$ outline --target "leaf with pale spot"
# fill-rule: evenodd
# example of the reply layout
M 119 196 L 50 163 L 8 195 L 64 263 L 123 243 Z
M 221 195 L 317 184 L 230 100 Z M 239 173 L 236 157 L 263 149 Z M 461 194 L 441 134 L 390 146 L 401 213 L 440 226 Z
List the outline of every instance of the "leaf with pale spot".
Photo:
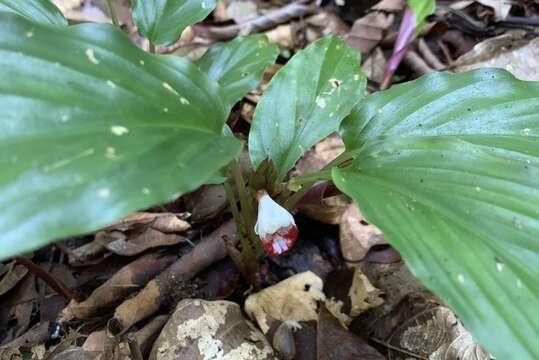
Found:
M 500 70 L 480 70 L 461 74 L 433 74 L 367 97 L 342 124 L 343 137 L 348 151 L 356 155 L 351 167 L 333 170 L 335 184 L 356 201 L 366 219 L 381 228 L 387 238 L 399 251 L 415 274 L 453 308 L 476 338 L 499 359 L 538 359 L 539 351 L 536 342 L 539 334 L 539 288 L 537 281 L 539 274 L 539 83 L 516 80 L 510 73 Z
M 44 245 L 52 240 L 95 230 L 132 211 L 170 200 L 199 186 L 225 165 L 239 152 L 241 145 L 238 141 L 221 133 L 227 113 L 221 88 L 194 65 L 183 59 L 148 54 L 137 48 L 122 31 L 107 24 L 88 24 L 65 28 L 38 25 L 12 14 L 0 12 L 0 67 L 3 71 L 0 86 L 0 182 L 0 259 Z M 25 36 L 29 29 L 36 30 L 30 39 Z

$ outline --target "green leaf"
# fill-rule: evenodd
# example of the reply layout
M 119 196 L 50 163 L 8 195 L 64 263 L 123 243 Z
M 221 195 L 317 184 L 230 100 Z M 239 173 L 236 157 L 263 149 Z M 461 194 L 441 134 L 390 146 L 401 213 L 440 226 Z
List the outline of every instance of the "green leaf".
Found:
M 420 32 L 424 23 L 426 18 L 430 15 L 434 13 L 436 6 L 435 0 L 408 0 L 408 5 L 414 14 L 416 22 L 416 33 Z
M 260 34 L 261 35 L 244 36 L 240 36 L 229 42 L 216 44 L 211 47 L 202 58 L 197 61 L 198 66 L 213 79 L 221 84 L 225 90 L 226 101 L 231 107 L 247 93 L 258 86 L 266 67 L 274 63 L 279 52 L 278 46 L 268 43 L 267 36 Z
M 57 26 L 67 26 L 68 24 L 61 11 L 49 0 L 0 0 L 0 11 L 4 11 L 13 12 L 37 23 L 47 24 Z M 33 33 L 28 31 L 28 37 L 31 37 Z
M 279 182 L 293 166 L 303 153 L 316 143 L 338 129 L 340 123 L 363 94 L 366 81 L 359 69 L 359 53 L 349 48 L 343 40 L 334 36 L 320 39 L 298 53 L 274 76 L 256 108 L 249 138 L 249 154 L 255 170 L 265 158 L 271 159 L 278 173 Z
M 356 152 L 357 157 L 349 168 L 333 170 L 335 184 L 355 200 L 368 220 L 379 226 L 392 244 L 399 250 L 414 273 L 430 288 L 440 295 L 458 314 L 475 337 L 499 359 L 539 359 L 537 340 L 539 336 L 539 212 L 539 83 L 516 80 L 510 73 L 500 70 L 479 70 L 460 74 L 433 74 L 370 96 L 343 122 L 343 135 L 348 150 Z
M 21 17 L 3 12 L 0 16 L 0 67 L 3 71 L 0 86 L 0 201 L 0 259 L 41 246 L 52 240 L 97 229 L 132 211 L 170 200 L 208 180 L 240 151 L 241 145 L 237 140 L 221 135 L 226 113 L 220 87 L 193 64 L 180 58 L 147 54 L 133 45 L 124 33 L 108 24 L 87 24 L 74 27 L 58 28 L 34 24 Z M 32 29 L 35 35 L 28 39 L 25 34 Z
M 212 12 L 216 5 L 216 0 L 137 0 L 133 2 L 133 19 L 141 35 L 149 39 L 150 42 L 155 45 L 164 45 L 172 43 L 179 39 L 180 35 L 186 27 L 204 19 Z

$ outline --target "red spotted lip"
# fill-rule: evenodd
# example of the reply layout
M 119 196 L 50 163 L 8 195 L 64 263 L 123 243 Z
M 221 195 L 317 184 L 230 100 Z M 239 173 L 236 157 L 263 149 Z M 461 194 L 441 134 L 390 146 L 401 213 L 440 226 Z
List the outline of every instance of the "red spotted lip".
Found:
M 280 255 L 292 249 L 294 245 L 298 235 L 298 231 L 297 226 L 294 224 L 284 228 L 282 228 L 272 234 L 268 234 L 261 239 L 263 243 L 263 247 L 266 253 L 272 256 Z

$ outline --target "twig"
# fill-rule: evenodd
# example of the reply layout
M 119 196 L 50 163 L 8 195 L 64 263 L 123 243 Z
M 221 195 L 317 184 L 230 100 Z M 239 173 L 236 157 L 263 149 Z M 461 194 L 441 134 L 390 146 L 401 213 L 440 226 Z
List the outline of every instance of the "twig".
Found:
M 434 71 L 423 59 L 418 53 L 410 49 L 404 56 L 404 61 L 416 74 L 421 75 L 433 72 Z
M 508 15 L 501 23 L 508 24 L 528 25 L 529 26 L 539 26 L 539 17 L 524 17 Z
M 417 358 L 417 359 L 428 360 L 428 357 L 423 356 L 406 350 L 390 344 L 380 339 L 378 339 L 374 337 L 370 337 L 369 339 L 392 350 L 411 356 Z
M 128 337 L 127 335 L 127 341 L 130 351 L 131 358 L 134 360 L 144 360 L 140 348 L 136 339 L 134 336 L 129 335 Z
M 115 10 L 111 0 L 107 0 L 107 4 L 109 12 L 109 14 L 111 17 L 112 21 L 114 25 L 119 27 L 120 26 Z
M 15 257 L 15 259 L 18 263 L 24 266 L 32 273 L 42 280 L 51 288 L 56 291 L 59 295 L 63 296 L 67 300 L 71 300 L 76 298 L 74 292 L 69 289 L 47 271 L 41 268 L 30 260 L 20 256 Z
M 420 38 L 418 42 L 418 49 L 424 59 L 428 64 L 429 65 L 436 70 L 441 70 L 445 68 L 445 65 L 442 63 L 440 61 L 429 48 L 426 42 L 423 38 Z
M 437 43 L 444 55 L 446 62 L 449 68 L 453 63 L 453 60 L 451 56 L 451 54 L 446 44 L 439 38 L 438 40 L 437 38 Z
M 255 33 L 272 28 L 280 24 L 287 22 L 291 19 L 315 13 L 318 9 L 305 4 L 309 1 L 302 0 L 290 4 L 279 9 L 268 13 L 259 17 L 248 20 L 243 23 L 227 26 L 220 27 L 214 26 L 209 27 L 199 26 L 194 26 L 195 33 L 198 33 L 205 37 L 210 37 L 221 40 L 230 39 L 236 36 L 240 33 L 244 35 Z

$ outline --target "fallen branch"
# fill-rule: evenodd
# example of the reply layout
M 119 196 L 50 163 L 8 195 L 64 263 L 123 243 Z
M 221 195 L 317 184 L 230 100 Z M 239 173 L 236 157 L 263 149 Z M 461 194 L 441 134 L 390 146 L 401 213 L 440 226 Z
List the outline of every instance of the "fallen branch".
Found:
M 294 18 L 312 14 L 316 12 L 316 8 L 305 4 L 307 1 L 298 1 L 266 14 L 246 21 L 244 23 L 221 27 L 215 26 L 207 26 L 197 25 L 193 27 L 195 34 L 208 38 L 208 37 L 220 40 L 230 39 L 238 35 L 246 35 L 263 31 L 274 27 L 280 24 L 285 23 Z
M 227 237 L 230 243 L 237 244 L 238 238 L 235 225 L 231 219 L 213 232 L 207 237 L 202 239 L 193 249 L 161 273 L 147 284 L 145 288 L 134 297 L 123 302 L 116 310 L 113 318 L 109 323 L 109 330 L 114 334 L 118 334 L 122 333 L 134 324 L 156 313 L 176 285 L 182 282 L 192 279 L 195 275 L 215 262 L 224 258 L 227 254 L 226 246 L 222 238 Z

